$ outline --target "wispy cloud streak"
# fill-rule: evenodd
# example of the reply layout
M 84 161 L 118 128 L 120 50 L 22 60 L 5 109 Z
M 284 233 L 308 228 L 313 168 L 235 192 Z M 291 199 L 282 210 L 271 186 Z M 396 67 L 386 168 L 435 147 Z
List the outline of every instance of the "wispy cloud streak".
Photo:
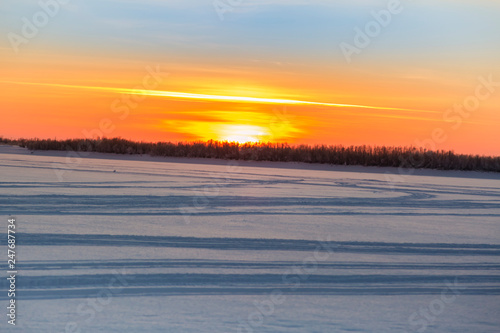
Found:
M 291 99 L 265 98 L 239 96 L 200 94 L 157 90 L 135 89 L 105 87 L 83 86 L 58 84 L 40 83 L 16 82 L 9 82 L 1 81 L 4 83 L 45 86 L 78 89 L 84 89 L 98 91 L 104 91 L 121 94 L 142 95 L 149 96 L 164 97 L 174 99 L 203 100 L 213 101 L 232 102 L 266 104 L 295 105 L 325 106 L 330 107 L 355 108 L 384 110 L 403 111 L 412 112 L 433 113 L 438 114 L 439 112 L 427 110 L 423 110 L 377 106 L 350 104 L 308 101 Z

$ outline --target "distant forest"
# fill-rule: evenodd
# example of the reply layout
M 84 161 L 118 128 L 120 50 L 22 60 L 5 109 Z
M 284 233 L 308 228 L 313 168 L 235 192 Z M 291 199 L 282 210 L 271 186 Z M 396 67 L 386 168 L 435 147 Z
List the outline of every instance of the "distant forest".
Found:
M 214 141 L 178 143 L 164 142 L 151 143 L 131 141 L 119 138 L 54 140 L 48 139 L 25 139 L 13 140 L 0 138 L 0 143 L 15 144 L 33 150 L 56 150 L 82 152 L 95 152 L 125 154 L 148 154 L 152 156 L 204 158 L 235 160 L 271 161 L 317 163 L 339 165 L 354 165 L 388 167 L 421 168 L 449 170 L 467 170 L 500 172 L 500 157 L 458 154 L 451 151 L 431 151 L 420 148 L 408 147 L 387 147 L 327 145 L 300 145 L 292 146 L 285 143 L 242 143 Z

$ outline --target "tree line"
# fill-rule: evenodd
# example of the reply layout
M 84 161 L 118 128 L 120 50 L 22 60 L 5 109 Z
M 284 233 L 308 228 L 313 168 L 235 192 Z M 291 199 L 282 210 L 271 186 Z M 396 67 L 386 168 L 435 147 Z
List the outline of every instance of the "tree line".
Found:
M 153 143 L 132 141 L 119 138 L 81 139 L 56 140 L 48 139 L 25 139 L 13 140 L 0 138 L 0 143 L 16 144 L 31 150 L 57 150 L 81 152 L 95 152 L 125 154 L 147 154 L 153 156 L 176 157 L 207 158 L 235 160 L 271 161 L 316 163 L 340 165 L 354 165 L 388 167 L 419 168 L 450 170 L 467 170 L 500 172 L 500 157 L 460 154 L 456 154 L 452 151 L 439 150 L 435 151 L 412 147 L 360 146 L 326 145 L 291 145 L 284 143 L 242 143 L 211 140 L 207 141 L 185 142 L 174 143 L 170 142 L 159 142 Z

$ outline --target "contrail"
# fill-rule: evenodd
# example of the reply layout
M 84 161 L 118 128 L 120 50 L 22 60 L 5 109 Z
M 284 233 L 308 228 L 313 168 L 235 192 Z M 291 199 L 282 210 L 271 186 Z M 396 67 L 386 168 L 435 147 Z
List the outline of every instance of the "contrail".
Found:
M 47 86 L 67 88 L 114 92 L 115 93 L 136 95 L 153 96 L 180 99 L 192 99 L 231 102 L 241 102 L 265 104 L 305 105 L 311 105 L 350 108 L 374 109 L 430 113 L 440 113 L 435 111 L 400 108 L 385 107 L 335 103 L 319 102 L 288 99 L 266 98 L 221 95 L 201 94 L 155 90 L 118 88 L 68 85 L 62 84 L 36 83 L 0 81 L 4 83 Z

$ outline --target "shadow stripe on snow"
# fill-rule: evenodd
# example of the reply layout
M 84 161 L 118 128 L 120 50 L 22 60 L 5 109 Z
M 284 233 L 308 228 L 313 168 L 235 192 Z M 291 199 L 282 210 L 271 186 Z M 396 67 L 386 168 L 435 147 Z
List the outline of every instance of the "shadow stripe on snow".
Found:
M 238 285 L 247 286 L 259 286 L 272 285 L 276 287 L 300 285 L 352 285 L 377 286 L 400 287 L 418 284 L 443 284 L 447 281 L 457 281 L 458 285 L 477 284 L 496 284 L 500 289 L 500 275 L 410 275 L 406 274 L 394 275 L 375 274 L 357 275 L 306 275 L 298 275 L 291 272 L 287 274 L 201 274 L 164 273 L 148 274 L 121 274 L 117 272 L 113 274 L 75 275 L 17 276 L 16 285 L 19 290 L 32 289 L 59 289 L 63 288 L 102 287 L 122 285 L 123 286 L 230 286 Z M 8 289 L 8 279 L 3 279 L 0 284 L 1 288 Z
M 133 269 L 142 268 L 216 268 L 243 269 L 280 269 L 303 265 L 302 261 L 277 261 L 257 262 L 245 261 L 182 259 L 164 259 L 140 260 L 124 259 L 122 260 L 98 260 L 100 261 L 79 260 L 71 261 L 65 260 L 35 261 L 37 262 L 25 261 L 21 262 L 16 266 L 21 270 L 41 270 L 45 271 L 52 270 L 79 269 L 110 269 L 129 268 Z M 374 269 L 381 270 L 500 270 L 500 264 L 486 263 L 450 263 L 446 262 L 430 263 L 403 263 L 393 262 L 389 263 L 379 262 L 350 263 L 342 262 L 318 262 L 315 266 L 319 269 L 347 269 L 370 270 Z
M 441 295 L 444 289 L 444 286 L 432 287 L 423 287 L 413 286 L 409 288 L 374 287 L 354 288 L 350 287 L 342 288 L 316 287 L 302 287 L 297 289 L 286 287 L 274 288 L 276 287 L 249 287 L 251 288 L 233 287 L 130 287 L 124 288 L 118 291 L 109 290 L 109 294 L 103 293 L 103 288 L 70 289 L 66 290 L 37 290 L 21 291 L 17 298 L 22 300 L 51 299 L 85 299 L 99 297 L 107 298 L 110 294 L 112 297 L 147 296 L 145 297 L 159 296 L 185 296 L 196 295 L 200 296 L 217 295 L 269 295 L 274 291 L 278 290 L 287 295 L 348 295 L 352 296 L 367 295 L 387 296 L 400 295 Z M 500 288 L 494 286 L 490 287 L 470 287 L 460 291 L 460 295 L 480 295 L 489 296 L 500 295 Z M 0 296 L 0 300 L 4 300 L 3 296 Z
M 453 200 L 442 198 L 436 198 L 435 195 L 415 190 L 406 190 L 396 197 L 312 197 L 272 197 L 240 196 L 209 196 L 210 208 L 223 209 L 241 208 L 260 209 L 278 207 L 348 207 L 412 209 L 416 208 L 437 209 L 498 209 L 498 202 L 485 202 L 481 200 Z M 193 195 L 82 195 L 46 194 L 44 195 L 0 195 L 1 208 L 0 212 L 16 207 L 22 207 L 22 214 L 49 213 L 56 214 L 69 213 L 82 208 L 87 212 L 111 207 L 115 210 L 125 209 L 130 210 L 134 208 L 149 209 L 177 209 L 181 205 L 193 206 Z
M 205 238 L 170 236 L 107 235 L 71 234 L 44 234 L 18 233 L 16 239 L 16 244 L 24 246 L 97 246 L 156 247 L 187 248 L 201 248 L 221 250 L 248 250 L 301 251 L 321 251 L 359 253 L 407 254 L 426 255 L 463 255 L 500 256 L 500 245 L 492 244 L 439 243 L 410 243 L 376 242 L 332 241 L 323 242 L 308 240 L 278 239 L 228 238 Z M 0 245 L 6 245 L 6 239 L 0 238 Z

